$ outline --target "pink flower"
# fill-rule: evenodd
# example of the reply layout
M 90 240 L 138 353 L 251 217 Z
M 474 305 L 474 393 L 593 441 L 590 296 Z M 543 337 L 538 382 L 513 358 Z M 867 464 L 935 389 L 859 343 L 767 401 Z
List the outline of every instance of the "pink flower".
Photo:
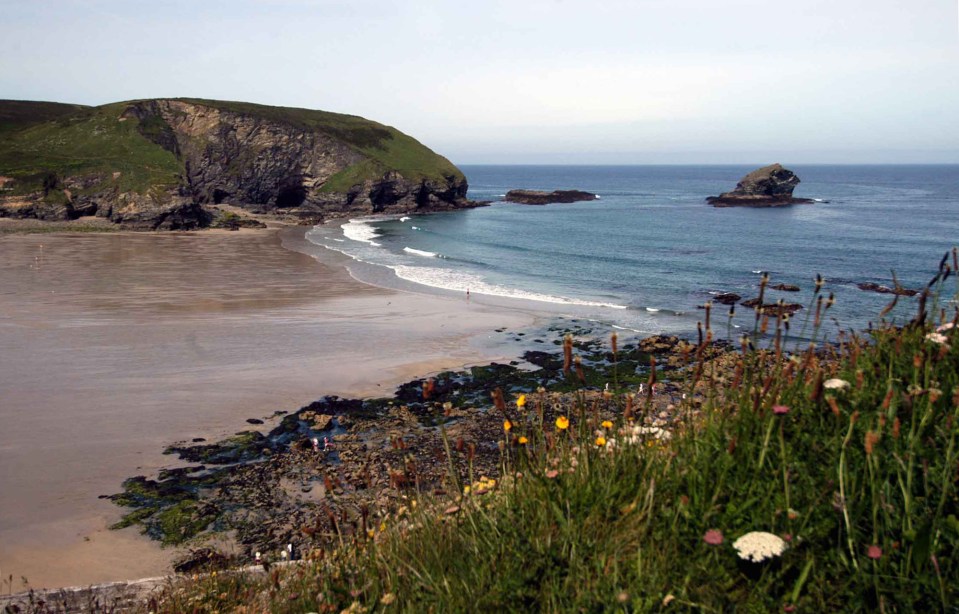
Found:
M 881 558 L 883 554 L 882 550 L 879 546 L 875 545 L 870 545 L 867 549 L 867 556 L 873 560 L 877 560 Z
M 774 405 L 772 409 L 775 415 L 783 415 L 788 413 L 790 409 L 787 405 Z
M 545 476 L 550 479 L 553 479 L 557 477 L 559 473 L 557 470 L 553 469 L 546 471 Z
M 714 546 L 722 544 L 724 540 L 724 537 L 721 531 L 716 529 L 707 530 L 703 536 L 703 541 L 710 545 L 714 545 Z

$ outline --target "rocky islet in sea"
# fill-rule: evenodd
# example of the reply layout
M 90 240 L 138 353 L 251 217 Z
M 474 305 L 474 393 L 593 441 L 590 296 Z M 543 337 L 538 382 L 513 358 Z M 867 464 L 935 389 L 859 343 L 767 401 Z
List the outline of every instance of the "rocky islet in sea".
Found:
M 811 199 L 792 197 L 794 188 L 800 183 L 800 179 L 791 171 L 777 163 L 752 171 L 741 179 L 734 190 L 715 196 L 707 197 L 706 202 L 716 207 L 775 207 L 796 204 L 806 204 L 815 202 Z

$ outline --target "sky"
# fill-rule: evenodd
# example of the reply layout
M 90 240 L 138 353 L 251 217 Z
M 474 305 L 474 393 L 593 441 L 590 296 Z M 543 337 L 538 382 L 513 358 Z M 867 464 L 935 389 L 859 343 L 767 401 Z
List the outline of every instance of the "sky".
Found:
M 688 163 L 959 163 L 959 0 L 466 0 L 0 0 L 0 98 L 99 104 L 137 98 L 187 96 L 313 108 L 358 115 L 397 127 L 457 163 L 661 164 Z

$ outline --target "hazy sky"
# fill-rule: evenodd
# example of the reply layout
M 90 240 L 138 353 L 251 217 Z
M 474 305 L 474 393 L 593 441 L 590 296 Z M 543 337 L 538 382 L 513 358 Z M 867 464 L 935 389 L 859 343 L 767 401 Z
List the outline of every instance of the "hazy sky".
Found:
M 898 162 L 959 162 L 959 18 L 956 0 L 470 0 L 455 2 L 420 0 L 0 0 L 0 98 L 52 100 L 94 104 L 144 97 L 189 96 L 307 107 L 361 115 L 400 128 L 457 163 Z

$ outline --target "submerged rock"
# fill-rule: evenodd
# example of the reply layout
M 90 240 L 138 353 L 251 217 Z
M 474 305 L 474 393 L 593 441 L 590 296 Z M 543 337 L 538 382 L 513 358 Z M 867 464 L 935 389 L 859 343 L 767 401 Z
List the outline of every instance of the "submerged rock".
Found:
M 742 178 L 733 191 L 706 198 L 706 202 L 716 207 L 746 206 L 751 207 L 769 207 L 803 203 L 813 203 L 812 199 L 794 198 L 792 194 L 794 189 L 800 183 L 800 179 L 791 171 L 776 163 L 753 171 Z
M 732 305 L 738 302 L 742 297 L 736 293 L 726 292 L 713 296 L 711 300 L 716 303 L 719 303 L 725 305 Z
M 550 192 L 533 190 L 517 189 L 508 191 L 504 199 L 508 202 L 533 205 L 544 205 L 552 203 L 569 203 L 581 201 L 588 201 L 595 200 L 599 198 L 596 194 L 578 190 L 557 190 Z
M 870 291 L 882 294 L 893 294 L 901 296 L 914 296 L 919 293 L 917 290 L 905 288 L 898 286 L 891 288 L 887 286 L 870 282 L 857 283 L 858 288 L 865 291 Z

